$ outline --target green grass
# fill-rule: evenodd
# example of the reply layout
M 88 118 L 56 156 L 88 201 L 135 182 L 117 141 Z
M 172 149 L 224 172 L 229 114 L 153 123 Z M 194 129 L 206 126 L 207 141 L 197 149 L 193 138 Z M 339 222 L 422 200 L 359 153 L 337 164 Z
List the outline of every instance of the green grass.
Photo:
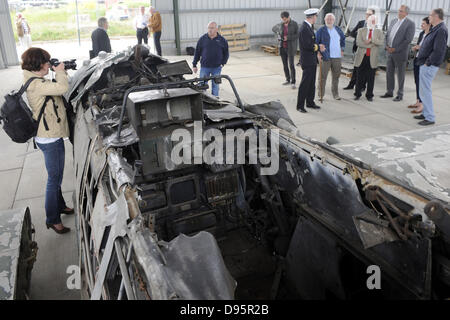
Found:
M 26 18 L 30 26 L 31 30 L 32 41 L 40 41 L 69 40 L 77 38 L 76 9 L 74 2 L 62 7 L 55 9 L 45 9 L 37 7 L 28 8 L 21 12 Z M 99 4 L 95 1 L 78 3 L 78 9 L 80 20 L 80 38 L 90 38 L 91 33 L 97 26 L 97 19 L 105 15 L 105 4 Z M 108 32 L 109 36 L 126 36 L 135 35 L 135 31 L 133 27 L 133 19 L 131 18 L 125 21 L 110 21 Z M 131 9 L 142 6 L 149 7 L 149 2 L 127 0 L 123 2 Z M 16 11 L 10 11 L 14 34 L 16 41 L 18 40 L 15 22 Z
M 146 2 L 132 2 L 128 3 L 128 8 L 138 8 L 142 6 L 146 7 L 147 8 L 146 11 L 148 11 L 149 6 L 150 6 L 148 1 Z

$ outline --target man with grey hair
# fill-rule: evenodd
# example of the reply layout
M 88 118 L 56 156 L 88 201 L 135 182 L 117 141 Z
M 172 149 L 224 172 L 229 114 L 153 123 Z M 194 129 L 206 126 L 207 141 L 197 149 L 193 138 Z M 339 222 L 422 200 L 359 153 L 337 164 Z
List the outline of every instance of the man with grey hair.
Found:
M 366 11 L 364 20 L 360 20 L 354 28 L 349 32 L 347 36 L 350 36 L 354 38 L 354 42 L 352 50 L 353 54 L 356 54 L 357 50 L 357 46 L 356 41 L 358 30 L 362 28 L 367 27 L 367 20 L 371 15 L 375 15 L 375 9 L 373 8 L 368 8 Z M 350 81 L 348 85 L 343 89 L 346 90 L 353 90 L 357 82 L 358 68 L 359 67 L 354 67 L 352 72 L 352 76 Z
M 401 5 L 398 12 L 398 18 L 394 19 L 391 23 L 386 36 L 387 65 L 386 69 L 387 91 L 382 97 L 383 98 L 393 97 L 395 86 L 395 73 L 397 73 L 398 88 L 397 95 L 393 101 L 401 101 L 403 98 L 403 93 L 406 67 L 408 59 L 409 45 L 413 39 L 415 32 L 415 23 L 406 16 L 409 14 L 409 7 L 405 5 Z
M 101 50 L 102 51 L 109 53 L 111 52 L 111 46 L 109 37 L 107 33 L 108 25 L 108 20 L 104 17 L 98 18 L 98 28 L 92 32 L 91 36 L 92 42 L 92 48 L 93 48 L 90 52 L 90 57 L 91 59 L 97 56 Z
M 334 25 L 336 19 L 333 13 L 328 13 L 325 17 L 325 25 L 318 30 L 316 34 L 316 41 L 319 46 L 318 58 L 322 60 L 322 72 L 319 85 L 319 94 L 320 98 L 323 98 L 325 90 L 325 85 L 330 68 L 332 72 L 332 92 L 334 99 L 341 100 L 338 93 L 338 87 L 342 64 L 342 59 L 345 46 L 345 36 L 343 32 L 339 27 Z
M 373 101 L 373 93 L 376 70 L 378 66 L 378 60 L 379 52 L 383 47 L 385 41 L 383 32 L 377 28 L 377 24 L 378 20 L 376 15 L 371 15 L 367 20 L 367 27 L 359 29 L 356 40 L 358 48 L 355 57 L 354 65 L 358 68 L 358 74 L 354 100 L 359 100 L 362 95 L 363 88 L 366 88 L 366 97 L 369 102 Z
M 193 61 L 193 70 L 195 74 L 198 71 L 197 64 L 199 60 L 201 64 L 200 77 L 201 78 L 220 75 L 223 67 L 227 62 L 229 57 L 228 41 L 218 33 L 218 27 L 216 22 L 212 21 L 207 25 L 208 32 L 201 37 L 200 38 L 197 43 Z M 212 94 L 218 98 L 219 93 L 219 85 L 214 81 L 212 81 Z
M 442 8 L 438 8 L 431 11 L 429 18 L 430 24 L 433 26 L 425 38 L 420 48 L 416 60 L 416 64 L 420 66 L 419 77 L 419 94 L 422 100 L 423 106 L 423 114 L 413 117 L 418 120 L 422 120 L 418 124 L 423 126 L 432 125 L 435 123 L 435 116 L 432 95 L 432 83 L 439 69 L 440 65 L 444 62 L 447 50 L 448 33 L 448 29 L 444 22 L 444 12 Z

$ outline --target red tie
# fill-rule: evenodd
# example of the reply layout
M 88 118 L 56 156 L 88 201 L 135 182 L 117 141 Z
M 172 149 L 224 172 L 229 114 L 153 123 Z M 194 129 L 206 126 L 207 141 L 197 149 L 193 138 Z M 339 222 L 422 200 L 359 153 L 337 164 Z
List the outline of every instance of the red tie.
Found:
M 370 58 L 371 50 L 369 47 L 366 52 L 366 56 L 369 56 Z M 371 30 L 370 28 L 369 33 L 368 39 L 370 40 L 372 37 L 372 28 Z

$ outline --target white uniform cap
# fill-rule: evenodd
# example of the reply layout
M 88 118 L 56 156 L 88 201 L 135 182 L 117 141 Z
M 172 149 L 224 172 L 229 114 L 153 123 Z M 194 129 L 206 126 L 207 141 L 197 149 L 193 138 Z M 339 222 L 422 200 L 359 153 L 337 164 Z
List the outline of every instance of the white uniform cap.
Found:
M 315 8 L 309 8 L 311 9 L 306 9 L 308 10 L 304 11 L 304 13 L 307 17 L 317 15 L 319 13 L 319 9 Z

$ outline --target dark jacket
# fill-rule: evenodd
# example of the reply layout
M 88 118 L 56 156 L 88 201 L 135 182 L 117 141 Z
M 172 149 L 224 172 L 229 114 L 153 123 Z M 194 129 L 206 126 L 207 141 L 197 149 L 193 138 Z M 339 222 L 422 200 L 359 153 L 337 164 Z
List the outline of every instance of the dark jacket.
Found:
M 421 31 L 421 33 L 420 33 L 418 38 L 417 45 L 421 45 L 420 44 L 425 34 L 425 31 Z M 418 52 L 415 52 L 414 65 L 416 65 L 417 61 L 417 56 Z
M 430 67 L 431 65 L 439 67 L 445 59 L 447 49 L 448 31 L 446 26 L 443 22 L 438 25 L 432 28 L 426 37 L 419 51 L 419 54 L 416 60 L 416 64 L 420 66 L 421 65 L 425 64 Z
M 297 43 L 299 35 L 299 28 L 297 22 L 291 19 L 288 25 L 287 41 L 288 55 L 291 56 L 295 56 L 297 52 Z M 275 25 L 272 29 L 272 31 L 278 35 L 279 47 L 281 48 L 283 45 L 283 40 L 285 35 L 284 32 L 284 23 L 282 22 L 279 24 Z
M 358 47 L 357 46 L 356 40 L 358 32 L 359 29 L 365 27 L 366 21 L 364 20 L 362 20 L 357 23 L 357 24 L 352 30 L 349 35 L 355 39 L 354 41 L 353 48 L 352 50 L 354 54 L 356 52 Z
M 100 51 L 104 51 L 108 53 L 112 52 L 111 51 L 111 46 L 109 37 L 107 33 L 104 29 L 100 28 L 97 28 L 97 29 L 93 31 L 91 36 L 92 42 L 92 57 L 96 57 Z
M 226 64 L 229 57 L 228 43 L 226 39 L 219 34 L 213 39 L 210 38 L 206 32 L 197 42 L 193 63 L 193 66 L 196 67 L 199 59 L 202 67 L 215 68 Z
M 318 62 L 317 57 L 317 47 L 315 35 L 313 30 L 305 20 L 300 28 L 299 33 L 300 58 L 300 63 L 303 68 L 311 66 L 317 65 Z
M 421 31 L 418 38 L 417 45 L 420 45 L 420 43 L 422 40 L 425 34 L 425 31 Z
M 328 31 L 328 27 L 327 26 L 323 26 L 317 31 L 316 36 L 316 42 L 319 46 L 319 44 L 324 44 L 325 46 L 325 51 L 321 53 L 324 61 L 328 61 L 330 58 L 330 41 L 331 39 Z M 340 37 L 340 44 L 341 50 L 344 50 L 345 46 L 345 36 L 343 32 L 338 26 L 333 26 L 336 30 Z

